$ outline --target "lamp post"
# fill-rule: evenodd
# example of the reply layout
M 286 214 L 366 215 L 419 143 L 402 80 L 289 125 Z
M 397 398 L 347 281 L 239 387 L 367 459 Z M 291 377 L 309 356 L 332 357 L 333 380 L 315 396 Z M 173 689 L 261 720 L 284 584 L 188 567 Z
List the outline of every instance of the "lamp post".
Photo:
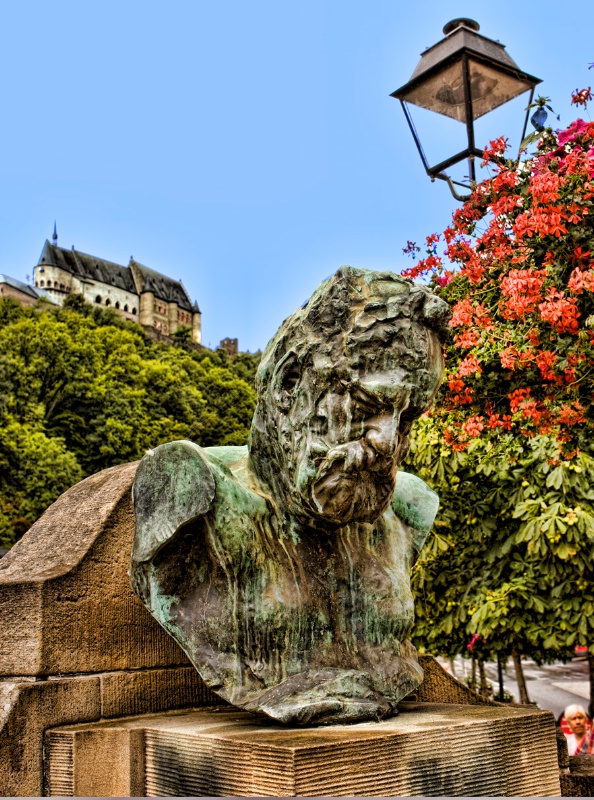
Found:
M 454 185 L 471 188 L 476 184 L 475 158 L 483 158 L 483 151 L 476 148 L 474 128 L 475 120 L 525 92 L 530 91 L 529 105 L 533 100 L 534 88 L 541 80 L 522 71 L 500 43 L 487 38 L 478 33 L 480 26 L 474 20 L 462 18 L 451 21 L 443 28 L 444 38 L 424 52 L 410 80 L 391 95 L 400 101 L 425 169 L 433 182 L 436 178 L 447 181 L 456 200 L 468 199 L 458 194 Z M 467 147 L 433 166 L 429 165 L 410 113 L 409 104 L 419 106 L 459 121 L 466 126 Z M 455 181 L 443 171 L 467 158 L 470 184 Z M 525 135 L 528 118 L 528 111 L 525 118 L 522 139 Z

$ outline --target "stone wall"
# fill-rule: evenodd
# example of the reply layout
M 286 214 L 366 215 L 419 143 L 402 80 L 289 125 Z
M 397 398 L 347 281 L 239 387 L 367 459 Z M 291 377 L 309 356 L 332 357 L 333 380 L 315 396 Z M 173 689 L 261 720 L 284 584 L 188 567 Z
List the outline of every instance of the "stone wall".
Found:
M 102 471 L 80 483 L 59 498 L 0 562 L 0 789 L 1 796 L 38 796 L 42 794 L 43 772 L 42 747 L 44 731 L 59 725 L 179 708 L 216 704 L 220 702 L 205 686 L 177 644 L 160 628 L 130 589 L 127 571 L 134 529 L 131 492 L 136 463 Z
M 138 295 L 115 286 L 98 281 L 87 279 L 83 280 L 63 269 L 51 265 L 35 266 L 34 275 L 34 285 L 38 288 L 45 288 L 60 304 L 68 294 L 81 294 L 87 302 L 116 309 L 122 316 L 133 321 L 139 321 L 139 315 L 140 299 Z

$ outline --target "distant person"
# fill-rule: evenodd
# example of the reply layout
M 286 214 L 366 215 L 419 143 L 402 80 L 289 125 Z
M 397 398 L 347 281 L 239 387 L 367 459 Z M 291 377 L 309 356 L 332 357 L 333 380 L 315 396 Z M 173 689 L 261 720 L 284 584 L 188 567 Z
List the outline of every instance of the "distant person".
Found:
M 591 754 L 593 751 L 593 744 L 591 730 L 589 730 L 589 721 L 586 713 L 583 707 L 577 704 L 572 704 L 567 707 L 564 712 L 564 716 L 567 723 L 572 732 L 571 734 L 564 733 L 567 740 L 568 752 L 570 756 Z

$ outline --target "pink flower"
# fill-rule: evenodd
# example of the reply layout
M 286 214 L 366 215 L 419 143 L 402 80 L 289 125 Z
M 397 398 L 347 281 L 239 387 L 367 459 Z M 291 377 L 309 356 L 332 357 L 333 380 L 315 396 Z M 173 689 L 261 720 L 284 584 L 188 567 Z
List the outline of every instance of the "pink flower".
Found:
M 557 137 L 559 146 L 562 146 L 575 139 L 576 136 L 584 132 L 588 126 L 586 122 L 580 118 L 577 118 L 565 131 L 559 131 Z
M 442 288 L 448 285 L 452 281 L 453 277 L 453 273 L 448 271 L 444 275 L 440 276 L 435 276 L 435 280 L 438 285 Z

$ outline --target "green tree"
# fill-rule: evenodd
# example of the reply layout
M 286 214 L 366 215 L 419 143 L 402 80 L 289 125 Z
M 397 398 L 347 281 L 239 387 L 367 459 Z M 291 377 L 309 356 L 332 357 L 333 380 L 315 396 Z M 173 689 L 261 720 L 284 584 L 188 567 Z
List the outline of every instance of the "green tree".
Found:
M 123 319 L 110 309 L 96 309 L 73 295 L 62 308 L 22 308 L 12 301 L 0 300 L 0 454 L 3 478 L 0 487 L 0 537 L 10 543 L 66 488 L 84 476 L 108 467 L 140 458 L 147 449 L 171 440 L 188 438 L 202 445 L 245 444 L 255 403 L 255 390 L 234 371 L 234 359 L 150 341 L 141 327 Z M 238 373 L 248 375 L 250 359 L 238 361 Z
M 5 417 L 4 425 L 0 427 L 0 544 L 4 547 L 10 547 L 58 496 L 83 477 L 82 471 L 73 454 L 67 452 L 63 439 L 48 437 L 40 430 L 36 430 Z
M 590 479 L 594 469 L 593 457 L 582 453 L 571 461 L 556 462 L 557 444 L 547 436 L 521 440 L 510 436 L 498 449 L 483 440 L 477 440 L 465 451 L 453 451 L 444 443 L 437 419 L 424 418 L 416 428 L 406 466 L 424 478 L 440 495 L 441 508 L 433 533 L 413 569 L 412 582 L 416 600 L 415 642 L 421 649 L 445 655 L 468 654 L 468 646 L 475 634 L 473 653 L 483 658 L 498 656 L 505 659 L 515 651 L 542 661 L 571 657 L 576 645 L 588 646 L 592 640 L 592 617 L 594 613 L 594 492 Z

